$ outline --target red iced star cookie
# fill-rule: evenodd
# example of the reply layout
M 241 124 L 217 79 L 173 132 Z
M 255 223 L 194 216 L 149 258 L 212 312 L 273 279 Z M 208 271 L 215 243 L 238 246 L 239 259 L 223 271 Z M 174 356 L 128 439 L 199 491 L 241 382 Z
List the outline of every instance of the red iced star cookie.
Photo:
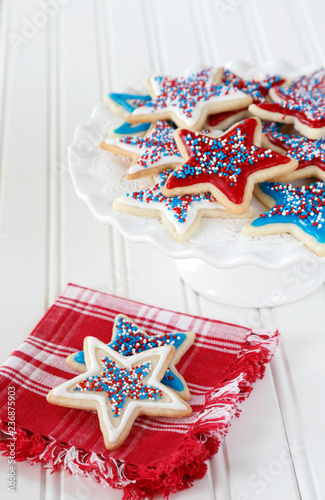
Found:
M 209 114 L 247 107 L 254 99 L 232 86 L 228 86 L 221 84 L 223 69 L 210 67 L 196 72 L 188 76 L 173 78 L 158 76 L 148 77 L 147 82 L 148 89 L 152 99 L 136 109 L 127 117 L 127 121 L 131 123 L 144 122 L 171 119 L 180 127 L 185 127 L 195 130 L 201 130 Z
M 195 132 L 183 129 L 175 130 L 175 138 L 185 162 L 171 173 L 162 191 L 165 196 L 172 196 L 205 192 L 209 192 L 231 213 L 238 215 L 248 211 L 255 183 L 261 182 L 292 171 L 297 167 L 297 161 L 273 151 L 261 147 L 262 135 L 262 124 L 258 118 L 250 118 L 235 125 L 219 137 L 215 138 Z
M 325 137 L 314 141 L 303 136 L 299 136 L 295 134 L 291 135 L 280 132 L 281 125 L 273 123 L 264 127 L 263 145 L 280 153 L 285 154 L 299 162 L 297 169 L 279 178 L 279 181 L 286 182 L 296 179 L 300 179 L 314 176 L 325 181 Z
M 271 76 L 260 80 L 255 79 L 251 80 L 246 80 L 233 73 L 232 71 L 225 69 L 222 81 L 223 84 L 229 86 L 233 86 L 252 97 L 254 104 L 265 102 L 272 87 L 283 85 L 286 81 L 286 79 L 278 75 Z M 247 106 L 246 108 L 231 111 L 227 111 L 220 113 L 218 113 L 208 116 L 206 124 L 206 128 L 211 129 L 224 130 L 233 124 L 252 115 L 249 111 Z
M 275 88 L 270 90 L 270 95 L 274 102 L 268 103 L 253 104 L 248 108 L 253 114 L 265 120 L 280 122 L 291 124 L 302 134 L 310 139 L 319 139 L 325 135 L 325 68 L 322 68 L 317 71 L 309 75 L 305 75 L 296 79 L 291 86 Z

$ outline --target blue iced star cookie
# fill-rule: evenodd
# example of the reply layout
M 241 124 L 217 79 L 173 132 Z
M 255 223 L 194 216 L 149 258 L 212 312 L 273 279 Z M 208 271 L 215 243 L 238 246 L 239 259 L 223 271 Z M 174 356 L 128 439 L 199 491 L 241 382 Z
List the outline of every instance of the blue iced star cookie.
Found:
M 123 356 L 131 356 L 158 347 L 172 345 L 177 349 L 173 360 L 161 381 L 161 383 L 171 388 L 181 397 L 186 400 L 190 399 L 190 394 L 184 378 L 180 375 L 175 366 L 194 341 L 196 335 L 192 332 L 184 332 L 170 333 L 158 335 L 148 335 L 142 330 L 130 319 L 126 316 L 121 314 L 116 316 L 114 324 L 111 342 L 106 345 Z M 81 372 L 86 370 L 84 351 L 72 354 L 67 359 L 67 364 Z
M 300 179 L 314 176 L 325 181 L 325 137 L 314 140 L 295 134 L 289 135 L 281 132 L 281 124 L 267 122 L 264 126 L 263 130 L 264 136 L 263 141 L 263 145 L 272 149 L 280 153 L 286 154 L 291 158 L 295 159 L 299 162 L 296 170 L 282 177 L 275 179 L 283 182 L 287 182 L 296 179 Z
M 251 223 L 244 226 L 243 231 L 243 235 L 254 236 L 264 236 L 272 234 L 290 233 L 300 240 L 313 251 L 319 255 L 325 255 L 325 184 L 322 180 L 306 186 L 298 187 L 294 187 L 290 184 L 283 184 L 275 182 L 265 182 L 260 185 L 255 194 L 265 205 L 272 208 L 266 213 L 261 215 Z
M 129 113 L 131 113 L 137 108 L 142 105 L 151 100 L 151 95 L 140 95 L 129 93 L 124 93 L 120 92 L 118 93 L 109 93 L 106 100 L 107 104 L 111 107 L 113 111 L 117 111 L 119 109 L 123 110 L 127 113 L 123 113 L 118 112 L 118 114 L 122 114 L 124 118 L 124 116 Z M 152 123 L 147 123 L 131 124 L 127 122 L 123 122 L 121 125 L 114 129 L 114 133 L 120 135 L 128 135 L 141 134 L 147 131 Z

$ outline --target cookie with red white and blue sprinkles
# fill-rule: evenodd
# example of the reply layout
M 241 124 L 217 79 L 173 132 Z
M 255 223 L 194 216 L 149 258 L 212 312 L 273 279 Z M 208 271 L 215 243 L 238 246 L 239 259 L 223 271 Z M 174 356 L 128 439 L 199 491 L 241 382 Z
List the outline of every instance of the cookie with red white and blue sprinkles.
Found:
M 255 104 L 267 101 L 269 90 L 273 87 L 285 84 L 287 80 L 279 75 L 268 76 L 262 79 L 245 80 L 226 68 L 223 75 L 222 83 L 227 86 L 233 86 L 252 97 Z M 231 126 L 231 125 L 252 115 L 247 106 L 242 109 L 213 114 L 207 117 L 206 128 L 212 130 L 224 130 Z
M 152 125 L 145 137 L 140 137 L 129 135 L 118 138 L 109 138 L 99 144 L 101 148 L 112 152 L 118 154 L 131 157 L 133 161 L 126 174 L 126 179 L 134 179 L 155 174 L 167 168 L 173 168 L 183 162 L 174 138 L 174 130 L 166 121 L 159 121 Z
M 325 256 L 325 183 L 322 181 L 312 183 L 308 186 L 294 187 L 290 184 L 285 184 L 273 182 L 263 182 L 255 191 L 256 196 L 267 206 L 272 208 L 266 213 L 261 215 L 251 223 L 244 226 L 242 231 L 245 236 L 266 236 L 272 234 L 290 233 L 305 244 L 309 248 L 318 255 Z
M 208 115 L 240 108 L 247 107 L 252 101 L 252 97 L 240 91 L 236 87 L 223 85 L 221 81 L 223 72 L 222 68 L 216 68 L 210 67 L 182 77 L 174 78 L 162 76 L 152 76 L 147 78 L 147 86 L 152 99 L 136 109 L 127 116 L 127 121 L 131 123 L 165 120 L 171 119 L 180 127 L 185 127 L 195 130 L 201 130 Z
M 282 182 L 286 182 L 301 178 L 315 177 L 325 181 L 325 137 L 318 139 L 312 140 L 305 137 L 294 134 L 290 135 L 281 132 L 281 125 L 274 123 L 268 123 L 263 129 L 264 136 L 262 141 L 264 146 L 272 149 L 282 154 L 286 154 L 290 157 L 295 159 L 299 162 L 296 170 L 284 176 L 274 179 Z
M 325 68 L 321 68 L 311 74 L 301 76 L 294 80 L 292 84 L 288 87 L 284 86 L 270 89 L 270 95 L 274 102 L 270 103 L 262 103 L 249 105 L 249 109 L 254 115 L 266 120 L 279 122 L 293 124 L 300 133 L 310 139 L 319 139 L 325 135 Z
M 235 125 L 216 138 L 185 129 L 179 129 L 175 131 L 175 138 L 185 162 L 174 170 L 169 176 L 161 192 L 166 196 L 182 196 L 186 194 L 195 194 L 208 192 L 231 213 L 235 215 L 240 215 L 248 211 L 255 184 L 292 171 L 298 166 L 297 161 L 273 151 L 261 147 L 262 137 L 262 124 L 258 118 L 251 117 Z
M 163 192 L 164 185 L 172 170 L 161 172 L 155 185 L 144 190 L 128 193 L 116 199 L 113 204 L 113 208 L 118 211 L 141 217 L 153 217 L 160 218 L 166 228 L 175 241 L 181 243 L 189 239 L 193 234 L 199 228 L 202 217 L 225 218 L 234 218 L 235 216 L 229 213 L 221 204 L 216 201 L 210 193 L 191 194 L 171 197 L 165 196 Z M 240 216 L 240 218 L 250 218 L 254 216 L 255 211 L 249 207 L 248 211 Z
M 158 335 L 148 335 L 145 331 L 141 329 L 129 318 L 126 315 L 120 314 L 115 318 L 111 341 L 107 344 L 110 348 L 124 356 L 129 356 L 155 348 L 167 345 L 172 345 L 176 348 L 175 357 L 160 382 L 175 391 L 179 396 L 185 400 L 190 399 L 190 394 L 185 380 L 177 370 L 175 366 L 180 360 L 193 343 L 196 335 L 192 332 L 177 332 Z M 80 372 L 84 372 L 86 369 L 84 351 L 69 355 L 66 361 L 68 365 Z
M 94 337 L 86 337 L 84 341 L 85 360 L 87 371 L 65 382 L 51 390 L 47 396 L 47 401 L 55 405 L 86 410 L 93 410 L 97 411 L 105 445 L 108 450 L 113 450 L 120 447 L 130 432 L 134 421 L 140 415 L 174 417 L 186 417 L 192 413 L 191 407 L 170 389 L 160 382 L 172 360 L 175 353 L 175 346 L 167 345 L 127 357 L 123 356 Z

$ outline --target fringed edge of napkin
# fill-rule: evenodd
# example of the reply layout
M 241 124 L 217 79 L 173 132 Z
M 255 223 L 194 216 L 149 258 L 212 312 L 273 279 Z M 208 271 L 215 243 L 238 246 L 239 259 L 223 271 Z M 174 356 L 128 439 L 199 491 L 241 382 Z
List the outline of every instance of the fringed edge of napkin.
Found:
M 40 462 L 53 472 L 63 469 L 68 471 L 73 475 L 81 475 L 95 479 L 98 483 L 107 484 L 124 492 L 123 500 L 138 500 L 143 498 L 152 499 L 154 495 L 160 494 L 167 498 L 169 494 L 191 487 L 195 479 L 200 479 L 205 475 L 207 468 L 206 462 L 217 452 L 228 430 L 232 417 L 240 414 L 239 404 L 251 393 L 253 383 L 259 378 L 263 378 L 266 365 L 272 357 L 279 340 L 278 330 L 252 330 L 248 335 L 244 346 L 232 368 L 233 377 L 206 395 L 206 406 L 185 438 L 182 447 L 164 462 L 152 467 L 144 467 L 123 462 L 92 453 L 24 429 L 17 426 L 15 431 L 16 461 L 28 461 L 32 464 Z M 0 441 L 0 450 L 4 456 L 8 456 L 10 452 L 7 441 Z M 3 432 L 12 438 L 12 433 L 6 422 L 0 421 L 0 427 Z

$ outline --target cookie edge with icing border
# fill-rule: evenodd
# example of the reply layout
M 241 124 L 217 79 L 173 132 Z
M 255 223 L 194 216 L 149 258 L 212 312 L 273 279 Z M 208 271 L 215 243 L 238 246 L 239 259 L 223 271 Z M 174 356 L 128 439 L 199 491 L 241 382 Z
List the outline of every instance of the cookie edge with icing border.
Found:
M 46 396 L 47 401 L 52 404 L 69 408 L 89 410 L 95 410 L 98 414 L 100 426 L 103 436 L 106 449 L 111 450 L 119 448 L 123 443 L 129 434 L 136 418 L 141 415 L 172 417 L 181 418 L 191 415 L 192 411 L 191 407 L 182 399 L 170 389 L 160 383 L 160 381 L 173 358 L 175 353 L 175 346 L 164 346 L 153 349 L 133 356 L 128 357 L 124 357 L 111 349 L 105 344 L 94 337 L 85 337 L 84 342 L 85 357 L 87 368 L 87 372 L 80 374 L 73 378 L 64 382 L 58 386 L 54 387 Z M 110 430 L 105 422 L 103 405 L 108 414 L 106 399 L 101 394 L 97 393 L 91 394 L 92 398 L 78 398 L 77 391 L 75 397 L 71 397 L 75 393 L 67 391 L 88 376 L 98 373 L 101 369 L 96 356 L 96 349 L 100 349 L 106 353 L 112 358 L 120 361 L 122 365 L 127 367 L 140 362 L 149 360 L 154 356 L 159 356 L 159 359 L 146 383 L 148 383 L 163 391 L 171 400 L 171 404 L 175 404 L 175 408 L 163 408 L 158 405 L 150 407 L 150 404 L 132 404 L 134 399 L 127 405 L 132 408 L 126 412 L 130 415 L 126 420 L 118 437 L 112 441 L 109 434 Z M 107 415 L 106 422 L 110 417 Z M 91 395 L 86 392 L 86 396 Z

